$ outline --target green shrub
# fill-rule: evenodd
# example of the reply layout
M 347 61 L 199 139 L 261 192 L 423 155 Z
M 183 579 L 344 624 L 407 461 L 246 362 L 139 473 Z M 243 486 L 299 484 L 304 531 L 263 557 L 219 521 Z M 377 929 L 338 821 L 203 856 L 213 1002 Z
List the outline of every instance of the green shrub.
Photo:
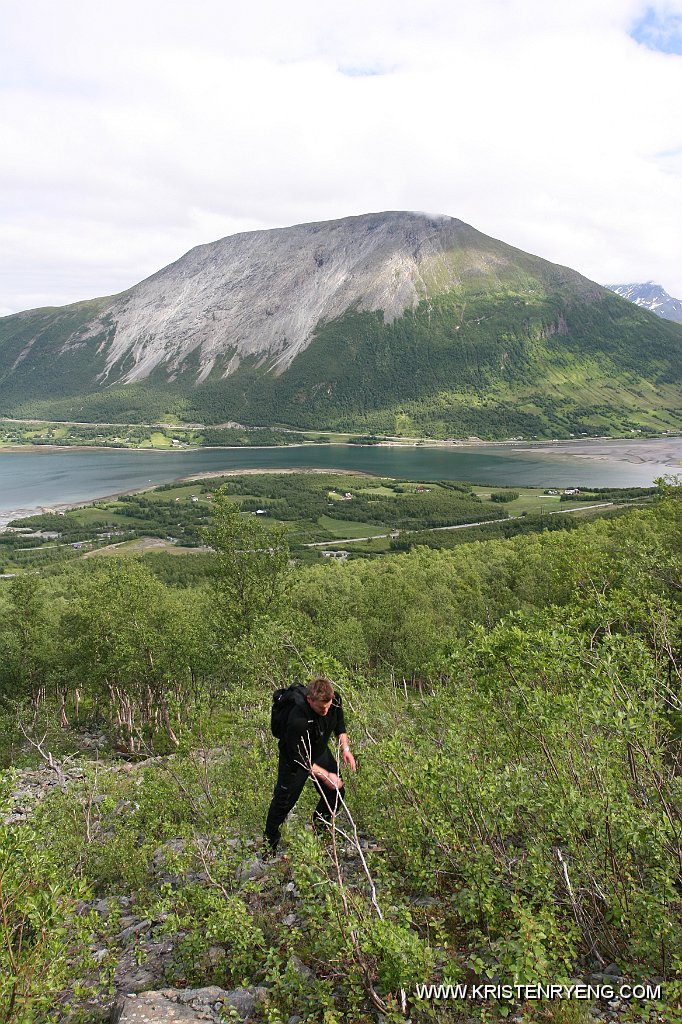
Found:
M 514 501 L 520 497 L 520 492 L 515 490 L 507 490 L 503 491 L 496 491 L 491 493 L 490 500 L 497 503 L 506 503 Z
M 28 1024 L 55 1019 L 57 1002 L 78 970 L 78 964 L 86 955 L 88 936 L 87 922 L 75 916 L 76 903 L 85 895 L 85 887 L 69 875 L 65 877 L 50 855 L 43 838 L 29 825 L 0 825 L 0 1021 L 4 1024 Z M 7 801 L 0 795 L 0 823 L 8 807 Z

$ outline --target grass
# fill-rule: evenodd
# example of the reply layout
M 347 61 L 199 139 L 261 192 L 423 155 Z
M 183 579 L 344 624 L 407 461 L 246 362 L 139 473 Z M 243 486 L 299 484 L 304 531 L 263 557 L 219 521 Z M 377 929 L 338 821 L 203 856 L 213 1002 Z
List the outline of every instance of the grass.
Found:
M 396 491 L 391 487 L 380 484 L 373 486 L 370 484 L 366 484 L 364 478 L 358 478 L 354 480 L 346 481 L 352 489 L 349 493 L 354 495 L 365 494 L 369 494 L 385 496 L 396 498 Z M 334 501 L 341 502 L 348 499 L 344 498 L 345 489 L 343 485 L 337 490 L 336 489 L 328 491 L 328 497 L 330 501 Z M 417 489 L 415 485 L 411 490 Z
M 387 536 L 379 536 L 374 539 L 360 543 L 352 543 L 349 549 L 351 553 L 363 553 L 375 555 L 384 554 L 390 552 L 390 538 Z M 330 541 L 327 546 L 331 550 L 343 548 L 343 541 Z
M 168 449 L 172 447 L 171 439 L 161 432 L 159 431 L 153 431 L 150 435 L 148 442 L 142 442 L 139 447 L 149 447 L 157 449 Z
M 124 557 L 149 553 L 164 552 L 176 556 L 205 553 L 199 548 L 185 547 L 159 538 L 139 537 L 132 540 L 116 543 L 85 553 L 81 558 L 102 557 Z
M 510 491 L 520 492 L 519 497 L 511 502 L 504 503 L 502 507 L 512 516 L 529 513 L 557 511 L 567 511 L 573 508 L 580 507 L 590 501 L 599 501 L 599 498 L 584 497 L 580 495 L 573 501 L 560 501 L 560 494 L 554 495 L 546 495 L 543 488 L 501 487 L 496 486 L 486 488 L 474 487 L 474 491 L 484 502 L 489 502 L 491 493 Z
M 336 520 L 328 516 L 324 515 L 318 518 L 318 524 L 323 528 L 329 532 L 332 537 L 337 538 L 350 538 L 372 536 L 386 532 L 392 527 L 358 521 L 346 520 Z
M 519 497 L 513 501 L 504 504 L 503 506 L 508 513 L 513 516 L 531 512 L 558 510 L 560 505 L 559 495 L 553 496 L 544 495 L 541 489 L 523 489 Z M 484 490 L 475 489 L 483 501 L 490 501 L 490 492 L 499 492 L 509 489 L 496 487 Z M 518 492 L 521 488 L 508 488 Z
M 96 523 L 104 522 L 118 528 L 122 528 L 139 527 L 144 525 L 144 521 L 124 514 L 114 508 L 94 508 L 89 506 L 73 510 L 68 514 L 74 518 L 78 523 L 87 526 Z
M 69 511 L 68 515 L 78 522 L 87 525 L 94 521 L 102 521 L 113 522 L 115 521 L 124 522 L 124 517 L 118 513 L 124 507 L 122 503 L 114 499 L 109 502 L 98 502 L 95 504 L 83 506 Z
M 207 490 L 205 486 L 199 485 L 196 483 L 182 484 L 169 489 L 144 492 L 145 499 L 152 502 L 165 503 L 179 499 L 180 501 L 191 502 L 193 496 L 197 497 L 202 504 L 211 504 L 204 496 L 208 493 L 214 493 L 209 489 Z

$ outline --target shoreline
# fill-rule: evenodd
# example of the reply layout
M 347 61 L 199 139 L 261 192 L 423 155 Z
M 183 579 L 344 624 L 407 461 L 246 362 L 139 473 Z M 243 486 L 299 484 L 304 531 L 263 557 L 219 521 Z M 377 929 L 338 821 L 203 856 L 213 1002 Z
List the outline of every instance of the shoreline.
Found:
M 514 438 L 498 440 L 486 440 L 472 437 L 464 439 L 404 438 L 391 438 L 371 444 L 354 443 L 348 440 L 302 441 L 284 445 L 208 445 L 178 448 L 138 448 L 126 446 L 96 445 L 18 444 L 0 445 L 0 453 L 22 453 L 83 451 L 106 452 L 131 452 L 169 454 L 216 451 L 282 450 L 288 448 L 350 447 L 355 448 L 417 448 L 456 450 L 471 448 L 510 448 L 517 452 L 537 453 L 550 451 L 569 454 L 578 457 L 613 458 L 613 451 L 617 452 L 615 461 L 645 462 L 653 461 L 663 465 L 672 464 L 658 459 L 642 459 L 625 450 L 632 446 L 655 446 L 658 450 L 663 443 L 672 449 L 667 455 L 668 459 L 675 458 L 682 468 L 682 433 L 651 438 L 627 437 L 614 438 L 603 436 L 580 438 L 529 440 Z M 592 451 L 579 451 L 581 446 Z M 606 451 L 596 451 L 601 445 Z
M 589 438 L 526 442 L 512 439 L 501 441 L 483 441 L 471 439 L 446 441 L 387 441 L 372 445 L 354 445 L 347 441 L 313 442 L 303 442 L 292 445 L 232 446 L 208 446 L 180 450 L 183 456 L 193 452 L 266 450 L 283 452 L 288 448 L 311 448 L 322 449 L 327 447 L 420 448 L 454 452 L 473 449 L 508 450 L 518 456 L 551 455 L 558 460 L 566 456 L 589 463 L 606 462 L 660 467 L 660 476 L 682 475 L 682 434 L 661 438 Z M 87 499 L 30 507 L 22 506 L 0 513 L 0 532 L 4 531 L 9 522 L 35 515 L 65 512 L 130 495 L 150 492 L 163 484 L 148 485 L 116 491 Z M 387 477 L 391 474 L 341 469 L 337 467 L 285 467 L 287 466 L 206 470 L 177 476 L 175 483 L 187 483 L 196 480 L 264 473 L 329 473 Z M 0 446 L 0 456 L 4 452 L 11 454 L 78 451 L 109 452 L 132 452 L 174 454 L 179 449 L 156 449 L 112 448 L 107 446 L 45 445 L 29 446 Z
M 72 502 L 63 502 L 48 506 L 37 506 L 32 509 L 24 508 L 13 510 L 6 514 L 10 517 L 4 522 L 4 515 L 0 510 L 0 533 L 5 531 L 9 522 L 38 515 L 55 514 L 59 515 L 75 509 L 88 507 L 101 502 L 109 502 L 125 496 L 145 493 L 155 490 L 164 484 L 148 486 L 119 491 L 89 499 Z M 273 468 L 253 468 L 215 471 L 211 470 L 176 478 L 175 485 L 185 484 L 206 479 L 245 475 L 289 473 L 304 474 L 330 474 L 362 476 L 372 478 L 375 474 L 362 471 L 352 471 L 335 468 L 299 467 L 292 467 L 287 469 Z M 396 479 L 385 474 L 384 479 Z

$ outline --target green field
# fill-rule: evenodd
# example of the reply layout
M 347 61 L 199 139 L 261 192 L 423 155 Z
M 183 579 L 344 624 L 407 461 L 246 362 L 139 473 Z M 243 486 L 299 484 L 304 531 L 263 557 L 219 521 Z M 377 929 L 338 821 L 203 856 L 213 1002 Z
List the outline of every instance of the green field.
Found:
M 440 481 L 406 481 L 352 474 L 265 473 L 213 478 L 164 486 L 145 492 L 82 506 L 62 516 L 50 514 L 20 520 L 16 525 L 61 534 L 54 540 L 25 539 L 11 531 L 0 535 L 0 571 L 15 572 L 85 556 L 89 551 L 150 536 L 180 551 L 200 547 L 205 543 L 204 532 L 210 521 L 214 493 L 222 486 L 245 515 L 257 517 L 262 528 L 284 527 L 293 557 L 309 562 L 322 558 L 320 547 L 348 547 L 351 557 L 376 556 L 424 543 L 431 547 L 449 547 L 478 537 L 499 536 L 570 526 L 565 514 L 590 505 L 608 505 L 591 513 L 575 512 L 575 516 L 606 514 L 624 502 L 650 501 L 650 490 L 613 491 L 603 495 L 588 491 L 562 502 L 560 495 L 546 495 L 541 488 L 490 488 Z M 514 498 L 508 501 L 493 500 L 492 495 Z M 477 527 L 494 519 L 493 525 Z
M 33 446 L 64 446 L 107 447 L 133 449 L 182 450 L 207 446 L 214 447 L 277 446 L 317 440 L 319 436 L 314 432 L 308 437 L 302 434 L 265 428 L 207 428 L 189 425 L 165 426 L 140 423 L 67 423 L 59 421 L 41 421 L 27 420 L 14 422 L 0 418 L 0 447 Z

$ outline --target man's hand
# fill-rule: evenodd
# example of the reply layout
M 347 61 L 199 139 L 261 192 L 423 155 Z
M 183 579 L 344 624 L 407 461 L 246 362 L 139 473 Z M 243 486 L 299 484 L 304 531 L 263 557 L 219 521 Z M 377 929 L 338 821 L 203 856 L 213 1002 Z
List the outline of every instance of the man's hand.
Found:
M 342 758 L 344 763 L 354 772 L 357 770 L 357 767 L 355 759 L 352 753 L 349 748 L 342 751 Z
M 347 733 L 341 733 L 338 738 L 338 742 L 343 762 L 355 773 L 357 767 L 355 759 L 351 752 Z
M 339 775 L 329 772 L 328 772 L 325 777 L 320 780 L 326 785 L 337 790 L 341 789 L 343 785 L 342 779 Z

